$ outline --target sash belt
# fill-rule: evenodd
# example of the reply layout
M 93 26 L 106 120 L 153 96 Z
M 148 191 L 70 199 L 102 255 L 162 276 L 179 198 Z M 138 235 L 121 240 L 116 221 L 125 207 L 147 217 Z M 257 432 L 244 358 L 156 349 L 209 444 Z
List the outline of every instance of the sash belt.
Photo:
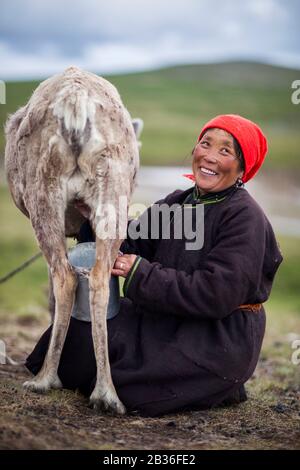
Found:
M 253 312 L 258 313 L 260 310 L 262 306 L 262 304 L 260 303 L 258 304 L 247 304 L 241 305 L 238 307 L 239 309 L 250 310 Z

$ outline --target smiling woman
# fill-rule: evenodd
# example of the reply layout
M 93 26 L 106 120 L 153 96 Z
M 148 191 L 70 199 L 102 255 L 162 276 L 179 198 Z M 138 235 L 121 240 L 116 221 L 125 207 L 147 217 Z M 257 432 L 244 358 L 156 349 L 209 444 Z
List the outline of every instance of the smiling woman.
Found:
M 256 124 L 249 120 L 237 115 L 220 115 L 208 122 L 203 128 L 198 138 L 198 142 L 193 151 L 193 175 L 185 175 L 195 181 L 199 191 L 202 194 L 214 191 L 221 191 L 235 183 L 239 183 L 246 182 L 253 177 L 262 165 L 267 152 L 267 142 L 265 137 L 261 130 Z
M 257 125 L 241 116 L 225 115 L 217 117 L 205 125 L 200 134 L 193 152 L 193 175 L 188 175 L 196 184 L 186 191 L 176 190 L 152 206 L 133 224 L 142 238 L 135 238 L 129 224 L 127 238 L 121 246 L 122 253 L 115 261 L 112 274 L 124 277 L 124 298 L 120 299 L 120 312 L 108 322 L 108 338 L 112 375 L 118 394 L 128 410 L 146 416 L 155 416 L 184 409 L 205 408 L 226 403 L 240 402 L 246 399 L 244 384 L 252 375 L 257 363 L 265 330 L 265 312 L 262 304 L 269 298 L 274 278 L 282 259 L 271 225 L 262 210 L 242 185 L 253 177 L 263 163 L 267 148 L 266 139 Z M 80 390 L 87 395 L 93 387 L 96 372 L 91 325 L 72 318 L 58 373 L 65 387 Z M 175 204 L 183 220 L 186 208 L 196 226 L 197 208 L 202 209 L 204 241 L 202 248 L 188 249 L 186 233 L 178 238 L 172 212 Z M 43 362 L 51 331 L 51 327 L 43 336 L 27 361 L 27 367 L 36 374 Z M 166 239 L 163 222 L 154 217 L 157 209 L 170 208 L 167 223 L 170 235 Z M 82 227 L 78 238 L 80 242 L 93 241 L 94 235 L 87 221 Z M 149 232 L 144 232 L 146 219 Z

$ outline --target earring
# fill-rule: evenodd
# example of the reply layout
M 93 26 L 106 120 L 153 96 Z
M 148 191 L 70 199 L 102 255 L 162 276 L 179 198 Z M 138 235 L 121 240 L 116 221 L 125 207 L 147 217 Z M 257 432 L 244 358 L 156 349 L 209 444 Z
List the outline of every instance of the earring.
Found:
M 236 186 L 239 187 L 245 186 L 244 185 L 244 184 L 241 178 L 238 178 L 236 182 Z

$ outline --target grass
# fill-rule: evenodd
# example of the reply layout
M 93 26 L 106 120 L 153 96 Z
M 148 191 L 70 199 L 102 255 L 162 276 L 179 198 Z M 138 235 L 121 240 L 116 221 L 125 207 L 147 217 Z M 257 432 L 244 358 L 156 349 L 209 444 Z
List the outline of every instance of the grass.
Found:
M 280 248 L 284 259 L 280 267 L 274 283 L 271 299 L 268 304 L 272 310 L 277 306 L 279 310 L 285 309 L 294 313 L 300 315 L 300 297 L 296 294 L 299 290 L 300 273 L 299 272 L 300 258 L 299 239 L 294 237 L 278 237 Z
M 0 185 L 0 211 L 3 223 L 1 228 L 0 245 L 0 277 L 4 275 L 9 271 L 15 268 L 39 251 L 30 223 L 25 216 L 16 209 L 6 188 Z M 5 283 L 0 285 L 0 310 L 5 316 L 8 312 L 17 315 L 27 314 L 35 312 L 38 316 L 42 311 L 46 309 L 47 303 L 46 297 L 47 279 L 47 269 L 44 259 L 40 258 L 29 267 Z
M 300 394 L 299 390 L 300 368 L 291 363 L 289 345 L 283 339 L 289 327 L 285 322 L 282 329 L 274 335 L 268 327 L 266 337 L 269 347 L 263 347 L 260 361 L 254 375 L 247 384 L 248 401 L 236 406 L 173 414 L 158 418 L 142 418 L 137 416 L 113 417 L 93 412 L 87 405 L 87 400 L 79 394 L 66 391 L 52 391 L 46 395 L 38 395 L 22 390 L 21 383 L 29 377 L 24 368 L 0 365 L 0 400 L 1 412 L 0 421 L 1 449 L 92 449 L 105 450 L 116 449 L 120 450 L 133 449 L 226 449 L 300 449 Z M 9 353 L 17 359 L 30 351 L 41 332 L 45 328 L 45 324 L 32 319 L 26 322 L 21 318 L 13 320 L 0 321 L 0 336 L 6 340 Z
M 39 316 L 45 313 L 48 307 L 47 293 L 48 291 L 48 277 L 46 263 L 43 257 L 41 257 L 25 269 L 3 284 L 0 284 L 0 315 L 22 315 Z M 15 206 L 6 186 L 0 185 L 0 211 L 3 222 L 0 237 L 0 278 L 12 270 L 40 251 L 34 235 L 33 230 L 29 221 Z M 72 241 L 68 243 L 71 245 Z
M 209 119 L 218 114 L 229 113 L 236 113 L 244 115 L 260 124 L 270 141 L 269 156 L 266 161 L 266 168 L 299 170 L 300 124 L 300 106 L 293 105 L 291 101 L 291 83 L 299 77 L 299 71 L 255 63 L 233 62 L 217 64 L 173 67 L 156 71 L 106 77 L 119 88 L 118 89 L 132 116 L 139 116 L 144 119 L 145 127 L 142 139 L 141 161 L 143 165 L 153 165 L 184 164 L 202 125 Z M 13 112 L 26 102 L 39 82 L 7 82 L 7 105 L 0 106 L 0 123 L 4 123 L 8 114 Z M 0 134 L 0 156 L 4 152 L 4 137 L 1 129 Z

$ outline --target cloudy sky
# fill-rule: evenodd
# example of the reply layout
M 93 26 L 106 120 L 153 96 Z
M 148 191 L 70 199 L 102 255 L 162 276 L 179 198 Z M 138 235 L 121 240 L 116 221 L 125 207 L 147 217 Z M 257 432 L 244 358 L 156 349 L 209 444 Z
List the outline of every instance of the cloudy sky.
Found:
M 246 59 L 263 61 L 300 69 L 300 0 L 105 0 L 0 0 L 0 79 L 17 79 L 47 76 L 60 71 L 71 64 L 99 73 L 119 73 L 128 71 L 149 69 L 173 64 L 221 61 L 231 59 Z

